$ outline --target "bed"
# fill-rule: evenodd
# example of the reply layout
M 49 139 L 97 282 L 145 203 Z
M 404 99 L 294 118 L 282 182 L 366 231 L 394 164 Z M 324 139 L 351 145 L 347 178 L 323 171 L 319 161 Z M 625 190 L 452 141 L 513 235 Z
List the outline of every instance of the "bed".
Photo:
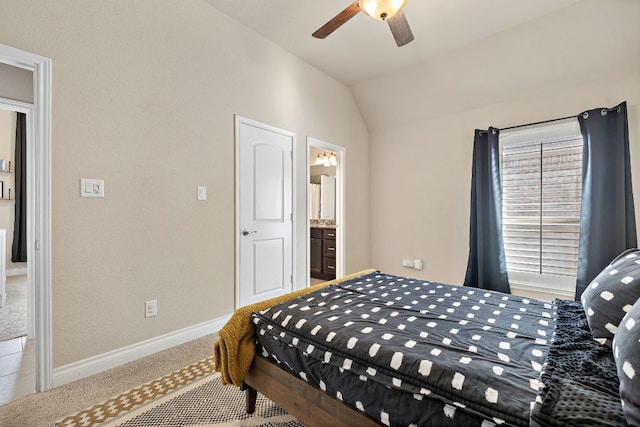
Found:
M 307 425 L 416 425 L 425 426 L 460 425 L 465 426 L 524 425 L 628 425 L 620 395 L 616 361 L 611 348 L 595 340 L 582 302 L 557 300 L 548 302 L 490 291 L 431 282 L 368 270 L 333 282 L 320 289 L 311 289 L 248 308 L 241 315 L 245 332 L 228 335 L 223 329 L 216 345 L 216 369 L 223 372 L 224 380 L 246 389 L 247 411 L 252 412 L 257 391 L 262 393 Z M 229 365 L 244 359 L 240 373 L 224 375 Z M 228 348 L 240 349 L 233 339 L 249 347 L 248 355 Z

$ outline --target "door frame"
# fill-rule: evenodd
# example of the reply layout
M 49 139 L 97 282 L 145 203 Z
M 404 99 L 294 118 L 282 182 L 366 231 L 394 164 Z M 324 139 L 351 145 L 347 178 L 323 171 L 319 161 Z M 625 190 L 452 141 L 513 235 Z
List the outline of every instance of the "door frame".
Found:
M 239 196 L 240 186 L 240 158 L 239 154 L 240 148 L 240 124 L 246 124 L 287 136 L 292 138 L 292 164 L 291 171 L 292 193 L 292 235 L 291 243 L 292 249 L 291 272 L 292 276 L 291 291 L 296 290 L 297 276 L 296 260 L 297 262 L 296 250 L 298 238 L 296 231 L 297 220 L 296 209 L 296 197 L 297 185 L 295 177 L 295 172 L 297 160 L 296 149 L 296 133 L 235 114 L 234 118 L 235 164 L 235 188 L 234 195 L 235 199 L 234 230 L 235 235 L 234 239 L 235 245 L 234 252 L 235 256 L 234 265 L 234 305 L 235 309 L 239 309 L 240 271 L 240 238 L 241 234 L 240 227 L 240 200 Z
M 309 186 L 310 180 L 310 171 L 311 161 L 309 157 L 310 147 L 313 146 L 336 152 L 337 161 L 336 172 L 336 225 L 336 247 L 337 251 L 336 262 L 336 277 L 341 277 L 345 275 L 345 211 L 346 151 L 345 147 L 340 146 L 324 141 L 310 137 L 306 137 L 306 196 L 307 200 L 306 207 L 306 241 L 305 245 L 306 249 L 306 278 L 307 286 L 310 286 L 310 196 Z
M 27 267 L 29 280 L 33 283 L 35 310 L 36 378 L 35 388 L 38 393 L 52 388 L 52 333 L 51 320 L 52 316 L 51 293 L 51 161 L 51 59 L 5 45 L 0 44 L 0 62 L 12 66 L 28 70 L 33 73 L 33 105 L 10 100 L 3 100 L 14 108 L 28 109 L 31 117 L 29 128 L 32 134 L 28 137 L 27 162 L 28 201 L 27 230 L 30 242 L 27 249 L 28 262 Z

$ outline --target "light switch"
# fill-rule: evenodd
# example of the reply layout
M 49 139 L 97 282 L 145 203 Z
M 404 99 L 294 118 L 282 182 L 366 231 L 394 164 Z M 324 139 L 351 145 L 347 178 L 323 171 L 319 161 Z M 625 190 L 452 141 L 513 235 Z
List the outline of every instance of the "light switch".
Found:
M 80 179 L 80 193 L 81 197 L 98 198 L 104 198 L 104 180 L 96 179 Z
M 197 200 L 206 200 L 206 187 L 204 186 L 198 186 L 197 189 Z

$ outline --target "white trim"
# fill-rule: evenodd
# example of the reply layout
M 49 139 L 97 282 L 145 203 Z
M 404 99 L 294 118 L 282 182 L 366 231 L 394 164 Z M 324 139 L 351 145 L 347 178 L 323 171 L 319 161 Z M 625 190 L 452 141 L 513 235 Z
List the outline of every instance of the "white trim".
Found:
M 576 278 L 569 276 L 560 276 L 554 275 L 518 272 L 508 272 L 510 286 L 514 284 L 524 290 L 535 292 L 542 292 L 554 295 L 561 295 L 573 298 L 575 296 L 576 282 Z
M 8 46 L 0 44 L 0 62 L 17 67 L 32 71 L 33 75 L 33 113 L 27 123 L 32 136 L 28 136 L 27 159 L 28 210 L 27 221 L 27 234 L 31 243 L 28 247 L 28 276 L 34 290 L 35 312 L 34 316 L 36 349 L 36 391 L 46 391 L 52 386 L 52 333 L 51 320 L 52 316 L 51 297 L 51 145 L 51 97 L 52 69 L 51 59 Z M 13 105 L 23 107 L 27 104 L 16 101 L 9 101 Z
M 222 317 L 198 324 L 128 346 L 79 361 L 54 369 L 53 376 L 53 385 L 56 387 L 105 371 L 158 352 L 187 342 L 219 331 L 232 315 Z
M 565 289 L 560 289 L 553 287 L 541 284 L 522 281 L 518 281 L 510 280 L 509 283 L 511 290 L 522 290 L 528 292 L 532 292 L 544 294 L 557 298 L 566 297 L 572 299 L 575 297 L 575 293 Z
M 297 266 L 298 254 L 297 247 L 298 239 L 297 226 L 298 222 L 297 207 L 297 187 L 298 189 L 297 180 L 297 170 L 296 166 L 298 160 L 297 137 L 296 133 L 285 131 L 287 135 L 291 135 L 292 141 L 292 160 L 291 169 L 292 191 L 291 211 L 292 227 L 292 274 L 291 291 L 296 290 L 297 288 L 296 284 L 299 283 L 298 276 L 299 274 Z
M 296 144 L 297 140 L 296 133 L 235 114 L 234 119 L 235 167 L 235 189 L 234 193 L 235 201 L 234 224 L 235 236 L 235 274 L 234 281 L 235 285 L 234 302 L 234 308 L 239 308 L 239 303 L 240 285 L 239 281 L 240 265 L 240 238 L 241 234 L 240 229 L 240 203 L 239 199 L 240 183 L 240 131 L 240 125 L 244 124 L 277 133 L 292 138 L 292 144 L 291 173 L 292 187 L 291 213 L 292 217 L 292 264 L 291 269 L 292 281 L 291 285 L 293 290 L 297 281 L 297 270 L 296 265 L 297 257 L 295 248 L 297 247 L 297 238 L 296 227 L 297 221 L 295 213 L 297 200 L 295 192 L 296 188 L 296 182 L 295 178 L 296 174 L 295 168 L 297 155 Z
M 552 123 L 545 123 L 509 130 L 501 131 L 499 137 L 501 140 L 500 144 L 512 144 L 535 141 L 538 143 L 546 143 L 556 141 L 578 138 L 582 139 L 582 135 L 577 117 L 572 117 L 560 121 L 556 121 Z
M 346 166 L 346 148 L 311 137 L 307 137 L 305 166 L 306 164 L 306 192 L 307 196 L 306 211 L 306 241 L 305 245 L 306 249 L 306 280 L 307 286 L 310 286 L 310 194 L 309 189 L 311 160 L 309 158 L 310 146 L 318 147 L 336 152 L 336 158 L 337 162 L 336 171 L 336 178 L 337 182 L 336 189 L 336 216 L 335 221 L 337 225 L 336 230 L 336 249 L 337 253 L 336 262 L 336 277 L 341 277 L 345 275 L 345 236 L 346 232 L 345 227 L 345 222 Z
M 25 114 L 33 114 L 33 104 L 23 102 L 15 100 L 0 97 L 0 109 L 8 110 L 17 112 L 21 112 Z

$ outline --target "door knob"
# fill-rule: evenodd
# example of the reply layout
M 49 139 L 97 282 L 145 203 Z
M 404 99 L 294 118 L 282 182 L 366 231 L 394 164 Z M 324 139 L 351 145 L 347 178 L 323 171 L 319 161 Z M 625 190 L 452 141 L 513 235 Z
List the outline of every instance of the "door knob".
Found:
M 257 230 L 254 230 L 250 231 L 246 229 L 245 228 L 242 232 L 243 235 L 246 236 L 247 236 L 251 234 L 257 233 Z

